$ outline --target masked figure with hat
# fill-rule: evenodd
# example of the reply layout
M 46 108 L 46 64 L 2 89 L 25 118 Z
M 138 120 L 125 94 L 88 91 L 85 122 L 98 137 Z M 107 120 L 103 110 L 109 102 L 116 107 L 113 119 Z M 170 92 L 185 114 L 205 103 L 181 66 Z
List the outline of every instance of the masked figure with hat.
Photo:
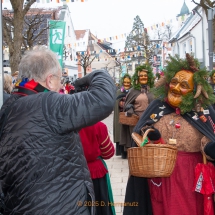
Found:
M 174 57 L 170 56 L 164 75 L 156 84 L 152 91 L 157 99 L 152 102 L 142 116 L 135 127 L 134 132 L 141 134 L 141 129 L 145 126 L 153 126 L 154 130 L 148 133 L 148 138 L 156 142 L 159 138 L 163 140 L 165 144 L 174 144 L 177 148 L 177 155 L 174 169 L 170 177 L 165 177 L 149 178 L 130 176 L 127 185 L 125 198 L 125 202 L 137 202 L 138 207 L 124 207 L 124 215 L 136 214 L 171 215 L 192 214 L 199 215 L 203 215 L 203 195 L 193 191 L 195 172 L 195 168 L 198 163 L 202 163 L 202 152 L 210 160 L 215 159 L 215 112 L 211 105 L 215 102 L 215 97 L 212 89 L 210 85 L 207 81 L 208 73 L 205 69 L 199 69 L 199 62 L 190 55 L 186 53 L 186 59 L 181 59 L 177 56 Z M 138 146 L 132 140 L 132 147 Z
M 140 117 L 146 109 L 147 107 L 153 99 L 153 95 L 149 91 L 150 88 L 153 87 L 154 81 L 154 77 L 153 75 L 151 66 L 147 64 L 146 64 L 139 66 L 135 69 L 135 73 L 132 77 L 132 87 L 129 91 L 129 92 L 126 96 L 125 102 L 124 104 L 123 111 L 128 113 L 129 114 L 135 114 L 139 116 Z M 122 124 L 121 128 L 120 139 L 120 145 L 123 146 L 122 157 L 122 158 L 126 158 L 127 156 L 127 148 L 131 147 L 131 134 L 133 130 L 134 126 Z

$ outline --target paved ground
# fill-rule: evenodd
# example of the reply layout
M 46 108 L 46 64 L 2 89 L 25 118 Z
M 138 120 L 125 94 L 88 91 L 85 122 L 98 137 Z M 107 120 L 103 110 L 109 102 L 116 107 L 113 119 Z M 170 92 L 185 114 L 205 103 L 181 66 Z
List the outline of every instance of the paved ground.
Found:
M 108 166 L 110 177 L 112 188 L 115 205 L 116 215 L 122 215 L 123 210 L 123 206 L 125 194 L 126 184 L 127 186 L 128 172 L 128 163 L 127 159 L 122 159 L 121 156 L 115 156 L 115 155 L 111 158 L 112 159 L 106 160 L 107 167 Z M 103 120 L 103 122 L 107 125 L 111 139 L 113 140 L 113 112 L 109 117 Z

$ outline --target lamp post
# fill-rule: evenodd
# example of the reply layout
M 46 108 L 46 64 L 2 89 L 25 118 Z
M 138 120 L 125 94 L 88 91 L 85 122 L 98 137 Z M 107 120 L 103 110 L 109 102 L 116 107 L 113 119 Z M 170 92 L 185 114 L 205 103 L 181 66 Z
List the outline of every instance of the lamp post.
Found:
M 214 49 L 213 44 L 213 24 L 214 10 L 213 8 L 209 8 L 208 11 L 208 33 L 209 49 L 209 70 L 212 71 L 213 69 L 213 47 Z

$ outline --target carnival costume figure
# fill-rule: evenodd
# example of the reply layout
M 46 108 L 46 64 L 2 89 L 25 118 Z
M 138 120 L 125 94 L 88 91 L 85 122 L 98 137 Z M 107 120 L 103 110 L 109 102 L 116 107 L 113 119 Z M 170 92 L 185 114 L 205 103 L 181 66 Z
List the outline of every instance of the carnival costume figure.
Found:
M 125 74 L 121 79 L 120 84 L 121 84 L 121 88 L 117 90 L 116 95 L 116 101 L 114 109 L 113 122 L 113 139 L 116 144 L 116 155 L 121 155 L 122 150 L 124 151 L 122 146 L 118 144 L 120 143 L 120 137 L 121 125 L 119 122 L 119 113 L 123 111 L 123 108 L 126 96 L 129 91 L 129 90 L 131 87 L 131 77 L 129 74 Z
M 187 214 L 203 215 L 203 195 L 197 192 L 193 191 L 195 174 L 195 168 L 198 163 L 202 163 L 203 158 L 202 153 L 210 160 L 215 159 L 215 128 L 214 124 L 215 120 L 215 112 L 211 105 L 215 102 L 215 97 L 212 89 L 207 81 L 208 72 L 204 69 L 199 69 L 199 62 L 190 55 L 186 53 L 186 59 L 180 59 L 178 56 L 174 57 L 171 56 L 163 76 L 156 84 L 158 85 L 152 91 L 157 99 L 152 102 L 144 113 L 133 131 L 141 134 L 141 129 L 145 126 L 152 126 L 160 135 L 166 144 L 171 143 L 177 147 L 177 155 L 174 169 L 170 177 L 156 178 L 148 178 L 130 176 L 127 185 L 125 198 L 125 202 L 137 202 L 139 207 L 124 207 L 124 215 L 136 214 L 147 215 L 151 214 L 156 215 L 176 215 Z M 149 139 L 154 136 L 152 130 L 148 135 Z M 132 146 L 136 148 L 136 144 L 132 140 Z
M 141 117 L 141 116 L 148 106 L 153 99 L 153 95 L 149 91 L 150 88 L 153 87 L 154 81 L 154 77 L 153 75 L 151 66 L 147 64 L 146 64 L 139 66 L 135 69 L 135 73 L 132 77 L 132 87 L 126 97 L 123 109 L 123 111 L 128 113 L 129 114 L 135 114 Z M 134 126 L 126 125 L 122 125 L 121 129 L 120 138 L 120 144 L 124 149 L 122 153 L 124 153 L 123 159 L 124 158 L 126 158 L 127 151 L 128 150 L 126 149 L 131 147 L 131 134 L 133 130 Z

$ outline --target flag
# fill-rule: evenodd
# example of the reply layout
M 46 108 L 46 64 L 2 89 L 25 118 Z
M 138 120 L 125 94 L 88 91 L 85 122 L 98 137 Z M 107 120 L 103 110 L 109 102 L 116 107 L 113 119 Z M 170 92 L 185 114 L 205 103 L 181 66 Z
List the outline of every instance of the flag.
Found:
M 50 20 L 49 23 L 50 30 L 49 31 L 49 46 L 50 50 L 51 50 L 57 54 L 59 62 L 62 68 L 63 64 L 63 50 L 64 44 L 65 30 L 66 22 L 57 20 L 58 21 L 53 20 Z

